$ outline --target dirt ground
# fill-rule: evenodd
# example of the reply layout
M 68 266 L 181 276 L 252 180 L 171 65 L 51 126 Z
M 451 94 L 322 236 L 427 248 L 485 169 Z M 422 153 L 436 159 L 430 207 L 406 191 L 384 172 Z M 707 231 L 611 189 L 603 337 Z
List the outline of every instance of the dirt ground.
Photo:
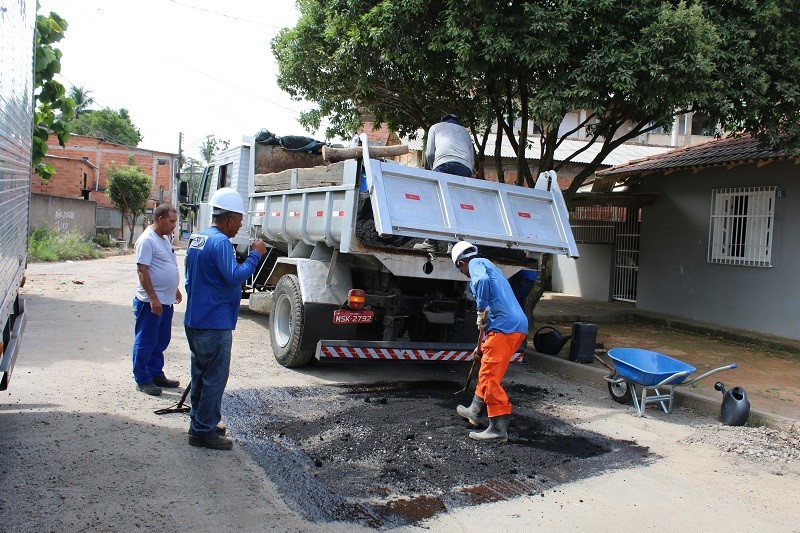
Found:
M 714 383 L 721 380 L 727 389 L 736 386 L 744 387 L 752 408 L 786 417 L 797 418 L 800 411 L 800 354 L 765 347 L 731 340 L 721 336 L 686 332 L 667 327 L 638 322 L 598 323 L 597 341 L 606 349 L 617 347 L 636 347 L 660 352 L 690 364 L 697 368 L 695 375 L 733 363 L 737 364 L 738 368 L 721 372 L 708 377 L 690 386 L 691 390 L 721 400 L 722 395 L 714 390 Z M 571 324 L 555 324 L 563 334 L 569 333 Z M 559 357 L 566 358 L 569 352 L 569 343 L 559 352 Z
M 647 531 L 726 530 L 799 532 L 797 502 L 800 498 L 800 436 L 756 428 L 733 428 L 679 408 L 669 415 L 652 408 L 640 419 L 630 406 L 613 403 L 602 383 L 578 382 L 540 372 L 528 363 L 511 365 L 506 379 L 517 411 L 512 419 L 510 445 L 482 447 L 467 440 L 468 428 L 455 416 L 452 389 L 464 379 L 469 365 L 379 362 L 348 364 L 327 363 L 293 371 L 278 365 L 269 349 L 266 316 L 243 310 L 234 337 L 234 359 L 222 411 L 235 443 L 230 453 L 189 447 L 186 414 L 154 415 L 155 410 L 177 404 L 181 390 L 169 390 L 156 399 L 136 391 L 131 375 L 132 297 L 136 279 L 131 255 L 83 262 L 29 265 L 25 292 L 29 321 L 10 388 L 0 395 L 0 521 L 4 530 L 13 532 L 170 530 L 179 531 L 372 531 L 376 527 L 398 531 L 573 531 L 576 527 L 602 530 L 628 523 Z M 168 376 L 187 381 L 189 354 L 181 324 L 184 307 L 178 306 L 166 368 Z M 332 512 L 318 503 L 324 497 L 334 504 L 348 501 L 365 515 Z

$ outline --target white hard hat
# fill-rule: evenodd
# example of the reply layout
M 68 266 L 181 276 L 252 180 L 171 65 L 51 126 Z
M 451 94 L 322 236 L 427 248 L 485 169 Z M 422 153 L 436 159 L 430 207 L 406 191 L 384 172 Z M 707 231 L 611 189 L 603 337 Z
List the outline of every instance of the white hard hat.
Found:
M 460 241 L 454 245 L 451 252 L 451 258 L 455 267 L 457 265 L 458 261 L 473 257 L 478 254 L 478 250 L 476 246 L 466 241 Z
M 228 187 L 224 187 L 219 189 L 214 193 L 209 201 L 209 205 L 215 208 L 212 214 L 218 214 L 222 211 L 225 211 L 239 213 L 243 215 L 247 214 L 240 194 L 232 188 Z

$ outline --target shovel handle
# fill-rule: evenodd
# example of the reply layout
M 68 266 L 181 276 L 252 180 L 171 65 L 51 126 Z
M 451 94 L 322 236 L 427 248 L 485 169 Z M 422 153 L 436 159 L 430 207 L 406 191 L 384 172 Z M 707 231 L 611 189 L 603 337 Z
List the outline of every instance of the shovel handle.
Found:
M 467 391 L 472 380 L 479 361 L 482 354 L 482 342 L 484 331 L 484 327 L 479 329 L 478 341 L 477 345 L 470 369 L 465 386 L 464 388 L 456 392 L 454 395 L 457 395 Z

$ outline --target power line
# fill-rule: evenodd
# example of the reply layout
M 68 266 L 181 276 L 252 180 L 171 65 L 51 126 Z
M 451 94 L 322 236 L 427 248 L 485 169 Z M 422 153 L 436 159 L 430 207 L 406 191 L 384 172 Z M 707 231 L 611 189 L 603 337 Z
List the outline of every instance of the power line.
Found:
M 272 105 L 295 113 L 299 113 L 299 110 L 290 108 L 267 99 L 262 96 L 255 94 L 234 85 L 228 82 L 215 77 L 205 72 L 190 65 L 185 65 L 183 66 L 211 79 L 221 84 L 229 87 L 242 93 Z
M 169 0 L 170 2 L 183 7 L 215 15 L 242 22 L 264 26 L 279 29 L 283 29 L 282 27 L 273 25 L 258 21 L 237 17 L 220 12 L 208 9 L 182 3 L 175 0 Z

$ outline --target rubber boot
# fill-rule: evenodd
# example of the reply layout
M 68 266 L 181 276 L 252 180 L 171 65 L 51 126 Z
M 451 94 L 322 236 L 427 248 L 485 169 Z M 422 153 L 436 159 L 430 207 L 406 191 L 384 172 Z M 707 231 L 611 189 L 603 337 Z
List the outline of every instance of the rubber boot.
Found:
M 498 441 L 503 442 L 507 441 L 508 435 L 507 431 L 510 415 L 503 415 L 495 417 L 490 417 L 489 419 L 490 423 L 488 428 L 481 432 L 470 432 L 469 437 L 474 440 L 483 441 Z
M 457 406 L 457 412 L 462 418 L 466 419 L 471 426 L 479 426 L 479 418 L 485 416 L 486 410 L 486 404 L 481 398 L 474 394 L 471 405 L 467 407 L 460 405 Z

